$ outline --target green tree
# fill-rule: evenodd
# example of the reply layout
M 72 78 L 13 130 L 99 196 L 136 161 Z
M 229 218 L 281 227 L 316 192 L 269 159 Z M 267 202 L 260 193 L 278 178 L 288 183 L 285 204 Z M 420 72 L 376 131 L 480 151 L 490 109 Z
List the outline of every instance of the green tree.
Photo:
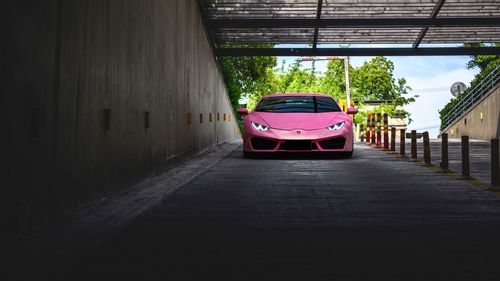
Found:
M 313 92 L 318 92 L 317 82 L 317 78 L 315 74 L 310 72 L 303 69 L 300 61 L 298 60 L 292 64 L 287 72 L 279 76 L 280 80 L 279 87 L 279 91 L 283 93 Z
M 249 110 L 253 109 L 262 96 L 271 93 L 275 93 L 280 92 L 279 86 L 280 84 L 280 79 L 273 69 L 268 68 L 265 75 L 259 79 L 254 91 L 248 97 L 247 107 Z
M 346 98 L 345 70 L 344 61 L 342 60 L 332 60 L 327 63 L 327 69 L 324 75 L 319 82 L 319 91 L 331 95 L 335 100 Z M 349 64 L 350 80 L 353 80 L 352 73 L 354 72 L 354 68 Z
M 284 70 L 284 65 L 282 65 L 281 69 L 268 70 L 266 77 L 260 81 L 258 89 L 251 94 L 248 101 L 247 106 L 248 109 L 253 109 L 262 96 L 272 93 L 297 93 L 301 92 L 306 93 L 314 93 L 318 92 L 318 79 L 315 74 L 303 69 L 300 61 L 297 60 L 289 66 L 287 71 Z
M 362 66 L 356 69 L 353 75 L 353 84 L 356 88 L 356 98 L 363 100 L 392 100 L 395 96 L 395 85 L 393 76 L 394 66 L 392 62 L 386 58 L 378 56 L 369 61 L 365 61 Z
M 326 72 L 322 75 L 303 68 L 301 61 L 297 60 L 289 65 L 286 69 L 284 60 L 280 68 L 276 68 L 276 58 L 249 57 L 243 58 L 224 58 L 220 60 L 233 107 L 238 106 L 238 101 L 243 95 L 248 97 L 247 109 L 253 109 L 262 96 L 271 93 L 296 93 L 300 92 L 311 93 L 327 93 L 337 100 L 346 98 L 344 60 L 333 60 L 328 62 Z M 407 111 L 397 109 L 397 105 L 404 105 L 414 101 L 416 97 L 407 97 L 411 89 L 403 77 L 396 81 L 393 76 L 394 67 L 393 62 L 384 57 L 376 57 L 357 68 L 349 66 L 352 98 L 358 102 L 358 108 L 365 100 L 387 100 L 391 102 L 380 107 L 381 111 L 394 115 L 410 116 Z M 361 123 L 364 119 L 363 114 L 359 114 L 355 119 Z
M 232 106 L 236 109 L 239 105 L 238 102 L 241 97 L 249 95 L 257 91 L 262 90 L 263 86 L 262 83 L 266 83 L 271 70 L 276 66 L 276 57 L 247 57 L 243 56 L 241 57 L 223 57 L 219 58 L 219 62 L 224 79 L 228 92 Z M 271 48 L 275 45 L 264 44 L 260 45 L 230 44 L 232 45 L 225 45 L 222 47 L 232 47 L 239 48 L 254 47 Z
M 407 82 L 405 78 L 399 78 L 397 84 L 396 90 L 396 94 L 393 99 L 396 104 L 406 105 L 410 103 L 415 101 L 418 96 L 418 95 L 411 96 L 407 96 L 412 89 L 411 87 L 407 85 Z
M 369 61 L 364 62 L 363 65 L 353 70 L 353 98 L 361 101 L 372 100 L 380 100 L 391 101 L 394 107 L 398 105 L 405 105 L 411 102 L 414 102 L 417 96 L 408 96 L 411 87 L 408 86 L 406 79 L 402 78 L 395 80 L 393 72 L 394 70 L 394 63 L 387 58 L 378 56 Z
M 352 97 L 360 103 L 371 100 L 382 100 L 387 101 L 376 108 L 374 112 L 387 113 L 391 116 L 399 116 L 408 119 L 408 123 L 412 122 L 409 112 L 398 107 L 414 102 L 417 96 L 409 96 L 409 92 L 411 91 L 411 87 L 407 85 L 407 82 L 405 78 L 394 79 L 394 63 L 385 57 L 378 56 L 369 61 L 365 61 L 362 66 L 352 70 Z M 355 119 L 358 122 L 363 122 L 367 115 L 362 114 L 358 114 Z
M 477 68 L 479 68 L 482 72 L 484 71 L 493 64 L 494 64 L 498 65 L 500 61 L 500 56 L 498 55 L 472 55 L 470 60 L 466 65 L 468 69 Z M 485 47 L 491 45 L 498 46 L 496 47 L 500 46 L 500 43 L 484 44 L 486 43 L 467 43 L 463 45 L 465 46 L 463 47 Z

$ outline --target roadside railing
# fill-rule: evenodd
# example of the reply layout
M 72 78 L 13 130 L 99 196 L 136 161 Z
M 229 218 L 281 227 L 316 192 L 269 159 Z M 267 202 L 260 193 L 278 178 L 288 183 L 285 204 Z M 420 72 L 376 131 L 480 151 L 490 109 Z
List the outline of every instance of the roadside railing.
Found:
M 417 161 L 417 140 L 423 138 L 423 147 L 424 165 L 431 167 L 433 166 L 431 159 L 431 150 L 429 136 L 427 131 L 420 133 L 412 129 L 410 133 L 406 133 L 406 129 L 400 129 L 400 152 L 396 153 L 396 127 L 388 127 L 388 114 L 372 113 L 368 113 L 366 123 L 366 144 L 387 151 L 392 154 L 397 155 L 401 158 L 407 158 L 406 151 L 406 138 L 410 138 L 410 153 L 412 161 Z M 491 179 L 490 190 L 500 192 L 500 142 L 497 137 L 491 140 Z M 469 145 L 469 136 L 461 136 L 461 156 L 462 178 L 468 180 L 472 179 L 470 174 Z M 449 160 L 448 137 L 447 133 L 441 134 L 441 158 L 440 167 L 442 172 L 449 173 Z
M 477 85 L 464 96 L 453 109 L 448 112 L 443 118 L 443 128 L 446 128 L 464 113 L 469 109 L 476 105 L 479 102 L 487 95 L 489 91 L 495 87 L 500 81 L 500 65 L 491 72 Z

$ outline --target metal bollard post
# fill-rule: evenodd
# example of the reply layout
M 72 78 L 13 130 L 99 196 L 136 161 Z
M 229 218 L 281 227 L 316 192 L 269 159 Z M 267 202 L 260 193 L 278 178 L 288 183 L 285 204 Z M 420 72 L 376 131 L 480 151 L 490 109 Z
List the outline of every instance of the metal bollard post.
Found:
M 389 140 L 388 119 L 388 115 L 389 114 L 385 113 L 383 115 L 384 128 L 383 126 L 384 134 L 384 151 L 388 151 L 389 149 Z
M 497 138 L 495 139 L 491 139 L 491 187 L 490 189 L 494 191 L 500 191 L 500 155 L 499 157 L 500 152 L 500 148 L 499 139 Z
M 440 167 L 442 170 L 447 171 L 449 170 L 448 149 L 448 135 L 447 133 L 443 133 L 441 136 L 442 142 L 442 154 L 441 158 Z
M 391 129 L 391 151 L 395 152 L 395 143 L 396 133 L 396 129 L 397 128 L 393 127 Z
M 376 114 L 374 113 L 372 113 L 371 124 L 371 143 L 373 146 L 376 142 L 376 136 L 375 132 L 376 122 L 375 117 L 376 119 Z
M 462 136 L 461 138 L 462 152 L 462 177 L 465 179 L 470 179 L 470 171 L 469 152 L 469 137 L 467 136 Z
M 417 159 L 417 145 L 416 130 L 412 130 L 411 133 L 411 158 L 413 159 Z
M 431 166 L 431 154 L 430 147 L 429 134 L 426 130 L 424 133 L 423 131 L 424 154 L 424 161 L 427 166 Z
M 381 113 L 377 113 L 377 138 L 376 145 L 377 147 L 381 147 L 381 129 L 382 117 Z
M 366 143 L 369 144 L 371 140 L 371 135 L 370 137 L 371 129 L 371 113 L 368 113 L 367 116 L 366 134 Z
M 405 147 L 406 131 L 405 129 L 400 129 L 400 156 L 402 157 L 406 157 Z

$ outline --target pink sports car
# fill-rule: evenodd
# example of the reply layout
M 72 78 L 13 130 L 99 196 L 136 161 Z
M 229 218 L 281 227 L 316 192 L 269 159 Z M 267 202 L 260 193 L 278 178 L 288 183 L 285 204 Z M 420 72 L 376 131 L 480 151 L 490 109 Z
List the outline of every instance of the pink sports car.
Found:
M 353 152 L 353 127 L 352 118 L 347 114 L 357 114 L 357 109 L 349 108 L 345 114 L 332 97 L 324 94 L 272 94 L 263 97 L 251 113 L 245 108 L 241 108 L 236 111 L 243 116 L 244 132 L 243 139 L 244 143 L 243 148 L 245 157 L 250 157 L 257 153 L 286 152 L 331 152 L 347 157 L 351 157 Z

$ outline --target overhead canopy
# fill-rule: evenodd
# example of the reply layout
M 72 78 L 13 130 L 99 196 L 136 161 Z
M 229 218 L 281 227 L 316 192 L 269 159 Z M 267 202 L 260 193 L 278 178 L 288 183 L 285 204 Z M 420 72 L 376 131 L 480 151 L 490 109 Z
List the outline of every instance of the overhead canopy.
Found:
M 459 48 L 455 47 L 419 48 L 421 43 L 432 44 L 455 43 L 483 43 L 500 42 L 500 0 L 494 0 L 275 0 L 199 0 L 201 9 L 205 19 L 205 25 L 211 37 L 217 55 L 320 55 L 329 54 L 374 55 L 378 54 L 389 55 L 413 55 L 426 54 L 430 55 L 451 54 L 500 54 L 500 48 Z M 309 44 L 311 48 L 268 50 L 260 48 L 240 49 L 218 48 L 226 43 L 257 44 L 271 43 L 276 44 Z M 317 44 L 408 44 L 408 48 L 350 48 L 349 51 L 336 48 L 318 48 Z

